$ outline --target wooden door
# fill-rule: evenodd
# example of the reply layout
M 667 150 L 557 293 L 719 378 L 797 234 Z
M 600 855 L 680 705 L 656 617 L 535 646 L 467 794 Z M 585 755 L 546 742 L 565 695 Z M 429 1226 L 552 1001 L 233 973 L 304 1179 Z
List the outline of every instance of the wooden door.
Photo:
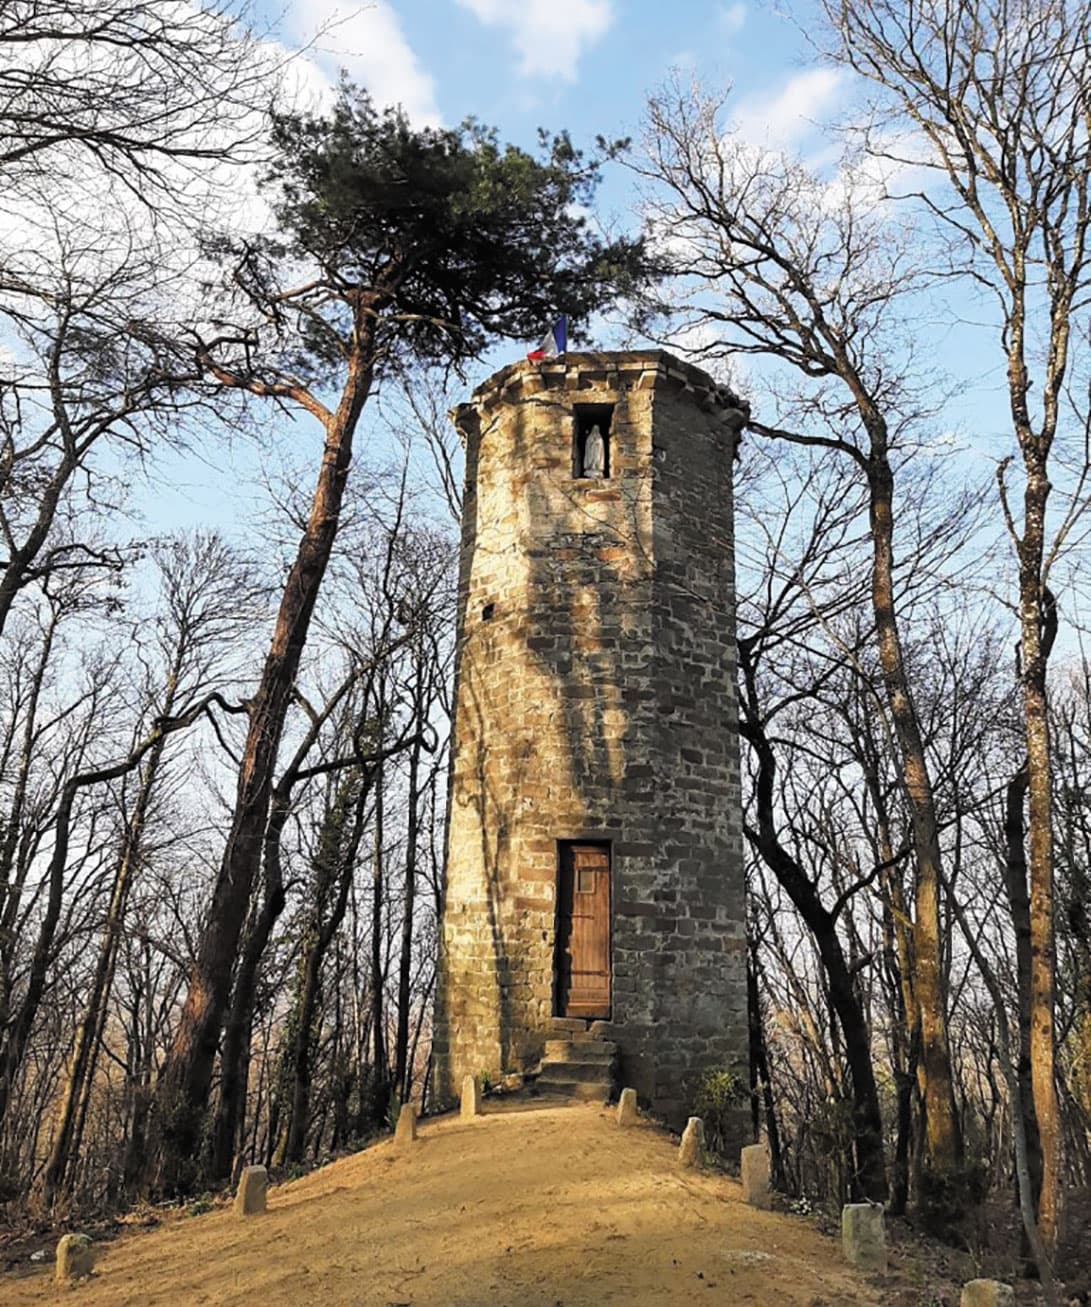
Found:
M 610 869 L 609 846 L 600 844 L 566 843 L 560 846 L 558 901 L 556 1013 L 561 1016 L 607 1019 L 610 1015 Z

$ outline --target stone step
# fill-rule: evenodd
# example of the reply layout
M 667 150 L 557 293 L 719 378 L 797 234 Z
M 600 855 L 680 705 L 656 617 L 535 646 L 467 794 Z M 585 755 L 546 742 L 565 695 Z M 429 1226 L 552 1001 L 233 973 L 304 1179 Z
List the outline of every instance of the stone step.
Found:
M 547 1058 L 542 1061 L 539 1077 L 539 1082 L 544 1078 L 552 1080 L 611 1083 L 610 1064 L 599 1061 L 552 1060 Z
M 606 1081 L 591 1082 L 570 1080 L 546 1080 L 539 1076 L 536 1082 L 536 1089 L 542 1096 L 576 1099 L 583 1101 L 598 1101 L 605 1102 L 610 1097 L 611 1085 Z
M 576 1061 L 599 1061 L 607 1063 L 613 1060 L 617 1052 L 616 1044 L 601 1040 L 578 1040 L 548 1039 L 545 1043 L 544 1055 L 546 1059 L 553 1061 L 571 1060 Z
M 588 1019 L 580 1018 L 571 1018 L 551 1017 L 550 1022 L 550 1030 L 557 1032 L 587 1033 L 590 1024 Z

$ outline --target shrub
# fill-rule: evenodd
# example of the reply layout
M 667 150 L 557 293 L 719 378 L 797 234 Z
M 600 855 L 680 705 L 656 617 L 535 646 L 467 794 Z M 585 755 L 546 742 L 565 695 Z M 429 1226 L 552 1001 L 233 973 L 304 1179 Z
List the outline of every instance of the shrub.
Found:
M 727 1155 L 738 1139 L 738 1114 L 749 1098 L 749 1085 L 729 1068 L 713 1068 L 706 1072 L 700 1081 L 694 1100 L 693 1113 L 702 1118 L 707 1148 L 723 1156 Z

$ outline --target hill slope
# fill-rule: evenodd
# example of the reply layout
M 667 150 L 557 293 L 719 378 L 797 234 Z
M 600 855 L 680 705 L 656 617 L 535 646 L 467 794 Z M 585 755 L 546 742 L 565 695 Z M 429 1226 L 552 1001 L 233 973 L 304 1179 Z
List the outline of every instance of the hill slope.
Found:
M 96 1275 L 75 1290 L 80 1307 L 189 1307 L 193 1305 L 285 1307 L 587 1307 L 609 1303 L 634 1307 L 686 1303 L 797 1307 L 873 1307 L 881 1301 L 873 1286 L 841 1264 L 837 1246 L 797 1219 L 745 1207 L 736 1184 L 718 1175 L 679 1170 L 671 1139 L 650 1126 L 619 1130 L 612 1112 L 593 1107 L 536 1107 L 489 1113 L 472 1123 L 449 1117 L 422 1124 L 418 1142 L 407 1154 L 387 1142 L 270 1191 L 268 1214 L 240 1221 L 230 1210 L 172 1222 L 152 1234 L 128 1237 L 100 1250 Z M 44 1273 L 2 1285 L 6 1307 L 57 1301 L 57 1290 Z

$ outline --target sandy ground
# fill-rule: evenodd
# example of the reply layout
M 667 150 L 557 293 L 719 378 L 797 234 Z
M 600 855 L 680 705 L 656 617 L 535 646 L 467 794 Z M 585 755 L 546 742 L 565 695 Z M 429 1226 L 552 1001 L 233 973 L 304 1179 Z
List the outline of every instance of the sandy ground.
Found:
M 589 1106 L 535 1108 L 491 1112 L 465 1124 L 456 1115 L 421 1124 L 417 1144 L 400 1153 L 389 1140 L 270 1192 L 267 1214 L 240 1220 L 228 1209 L 168 1223 L 152 1233 L 128 1236 L 100 1249 L 94 1277 L 71 1289 L 55 1287 L 48 1267 L 27 1278 L 0 1278 L 0 1301 L 7 1307 L 62 1301 L 80 1307 L 129 1304 L 145 1307 L 235 1307 L 575 1307 L 676 1304 L 775 1307 L 878 1307 L 877 1285 L 841 1264 L 838 1247 L 799 1218 L 756 1211 L 743 1204 L 738 1184 L 717 1174 L 679 1170 L 671 1138 L 648 1124 L 620 1130 L 611 1111 Z

